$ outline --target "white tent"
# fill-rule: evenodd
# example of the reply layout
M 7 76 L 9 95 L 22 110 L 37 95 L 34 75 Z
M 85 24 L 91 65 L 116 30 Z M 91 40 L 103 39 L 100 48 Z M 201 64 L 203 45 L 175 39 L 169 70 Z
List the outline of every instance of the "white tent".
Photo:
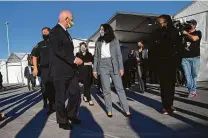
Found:
M 6 59 L 1 59 L 0 62 L 0 70 L 3 77 L 3 83 L 7 83 L 7 70 L 6 63 Z
M 202 37 L 200 50 L 201 54 L 200 63 L 200 70 L 199 74 L 198 81 L 208 81 L 208 54 L 207 56 L 208 50 L 208 1 L 194 1 L 196 2 L 192 2 L 191 4 L 184 8 L 175 15 L 174 18 L 182 21 L 186 21 L 188 20 L 195 19 L 197 22 L 197 30 L 200 30 L 202 33 Z
M 8 83 L 20 83 L 27 84 L 27 80 L 24 76 L 24 71 L 26 66 L 28 66 L 28 59 L 27 61 L 28 55 L 31 53 L 12 53 L 7 60 L 5 65 L 4 67 L 2 62 L 2 65 L 6 73 L 3 75 L 5 75 L 4 79 L 8 80 L 4 82 Z M 36 85 L 39 85 L 40 83 L 38 77 L 36 80 Z
M 24 83 L 27 81 L 24 78 L 24 72 L 25 62 L 27 62 L 27 57 L 28 53 L 12 53 L 7 60 L 6 64 L 7 66 L 7 74 L 8 72 L 7 77 L 8 83 Z

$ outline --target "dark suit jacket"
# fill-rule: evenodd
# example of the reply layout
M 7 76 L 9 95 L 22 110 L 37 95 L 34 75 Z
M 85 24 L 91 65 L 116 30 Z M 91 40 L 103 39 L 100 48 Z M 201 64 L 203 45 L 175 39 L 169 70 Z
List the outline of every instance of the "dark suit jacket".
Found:
M 50 34 L 50 39 L 49 43 L 50 51 L 50 62 L 49 69 L 50 67 L 49 75 L 56 78 L 61 78 L 72 77 L 74 76 L 76 71 L 77 71 L 77 67 L 74 63 L 75 57 L 73 53 L 74 51 L 74 47 L 72 39 L 68 32 L 63 29 L 58 23 L 52 30 Z
M 24 75 L 26 78 L 29 78 L 31 74 L 29 73 L 29 70 L 28 65 L 26 68 L 25 66 Z M 33 72 L 33 67 L 31 67 L 31 73 Z

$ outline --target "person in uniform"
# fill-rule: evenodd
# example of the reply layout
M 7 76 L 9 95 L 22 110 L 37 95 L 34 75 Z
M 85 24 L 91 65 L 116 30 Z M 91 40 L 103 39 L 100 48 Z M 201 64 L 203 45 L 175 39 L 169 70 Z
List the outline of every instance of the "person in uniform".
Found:
M 32 53 L 32 58 L 34 67 L 33 72 L 33 76 L 37 76 L 39 71 L 40 73 L 41 71 L 40 77 L 41 75 L 42 90 L 44 105 L 43 107 L 45 108 L 47 104 L 47 98 L 49 101 L 49 108 L 48 115 L 49 115 L 54 112 L 55 96 L 55 91 L 52 80 L 49 76 L 49 36 L 50 28 L 46 27 L 45 26 L 42 30 L 42 34 L 43 40 L 41 41 L 33 48 Z

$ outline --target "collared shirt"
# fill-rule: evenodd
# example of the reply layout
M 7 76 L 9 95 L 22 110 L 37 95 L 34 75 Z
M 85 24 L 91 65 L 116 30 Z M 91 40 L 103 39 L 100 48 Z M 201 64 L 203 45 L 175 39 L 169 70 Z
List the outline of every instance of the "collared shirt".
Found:
M 58 23 L 66 32 L 67 30 L 62 24 Z
M 31 67 L 32 66 L 28 66 L 29 72 L 29 74 L 32 74 Z
M 102 43 L 101 52 L 101 58 L 107 58 L 111 57 L 110 50 L 110 43 L 106 43 L 104 42 Z

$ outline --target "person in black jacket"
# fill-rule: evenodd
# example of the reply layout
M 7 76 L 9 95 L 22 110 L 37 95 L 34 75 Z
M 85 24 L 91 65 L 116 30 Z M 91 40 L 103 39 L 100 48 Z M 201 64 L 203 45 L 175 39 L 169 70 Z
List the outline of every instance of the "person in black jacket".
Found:
M 3 87 L 3 84 L 2 86 L 3 81 L 3 77 L 0 71 L 0 91 Z
M 67 29 L 72 27 L 73 23 L 73 18 L 72 13 L 66 10 L 65 10 L 60 13 L 59 18 L 59 22 L 52 30 L 50 36 L 50 62 L 49 69 L 50 67 L 49 75 L 54 78 L 53 79 L 53 83 L 56 91 L 55 96 L 56 114 L 57 122 L 59 125 L 59 127 L 68 130 L 72 129 L 72 125 L 70 124 L 68 120 L 70 120 L 75 124 L 79 124 L 82 122 L 77 117 L 80 104 L 81 100 L 81 95 L 79 89 L 79 83 L 78 76 L 79 78 L 78 70 L 77 66 L 82 64 L 84 62 L 79 58 L 75 57 L 73 53 L 74 51 L 74 47 L 72 39 L 70 35 L 67 30 Z M 68 98 L 68 102 L 67 106 L 65 106 L 65 102 Z
M 44 103 L 43 108 L 46 108 L 47 106 L 47 100 L 49 100 L 49 110 L 47 114 L 49 115 L 54 112 L 55 96 L 55 89 L 53 85 L 52 79 L 53 78 L 49 77 L 49 36 L 50 28 L 46 27 L 45 26 L 42 30 L 42 34 L 43 40 L 38 43 L 33 49 L 31 53 L 33 62 L 34 69 L 33 72 L 33 76 L 38 76 L 39 72 L 41 72 L 40 76 L 41 76 L 42 89 L 43 101 Z M 39 66 L 39 70 L 38 68 Z
M 94 104 L 91 99 L 91 86 L 93 81 L 92 68 L 93 57 L 91 53 L 89 51 L 86 43 L 85 42 L 81 42 L 83 43 L 80 43 L 80 49 L 78 53 L 77 52 L 76 57 L 82 58 L 83 62 L 82 66 L 79 67 L 80 79 L 81 83 L 84 84 L 84 94 L 83 99 L 85 102 L 89 102 L 90 107 L 91 106 L 95 105 Z
M 134 54 L 134 50 L 130 50 L 128 55 L 128 59 L 125 61 L 124 66 L 124 73 L 125 71 L 124 75 L 124 79 L 123 77 L 124 81 L 124 88 L 128 89 L 131 88 L 132 84 L 134 84 L 134 76 L 137 68 L 136 65 L 137 67 L 137 62 L 135 57 Z
M 153 64 L 155 70 L 159 77 L 160 82 L 161 94 L 163 108 L 162 113 L 165 114 L 170 114 L 177 111 L 174 109 L 173 104 L 175 89 L 176 69 L 181 63 L 181 53 L 183 48 L 182 45 L 182 41 L 178 31 L 174 27 L 170 16 L 168 15 L 162 15 L 157 18 L 157 22 L 159 26 L 157 30 L 152 33 L 152 42 L 151 46 L 149 50 L 149 57 L 151 61 L 151 64 Z
M 32 85 L 32 90 L 34 91 L 35 90 L 34 86 L 35 88 L 35 78 L 32 73 L 33 71 L 33 67 L 31 66 L 32 64 L 29 58 L 28 59 L 28 65 L 29 66 L 25 67 L 24 72 L 24 77 L 27 78 L 27 84 L 29 91 L 31 91 L 30 82 Z

